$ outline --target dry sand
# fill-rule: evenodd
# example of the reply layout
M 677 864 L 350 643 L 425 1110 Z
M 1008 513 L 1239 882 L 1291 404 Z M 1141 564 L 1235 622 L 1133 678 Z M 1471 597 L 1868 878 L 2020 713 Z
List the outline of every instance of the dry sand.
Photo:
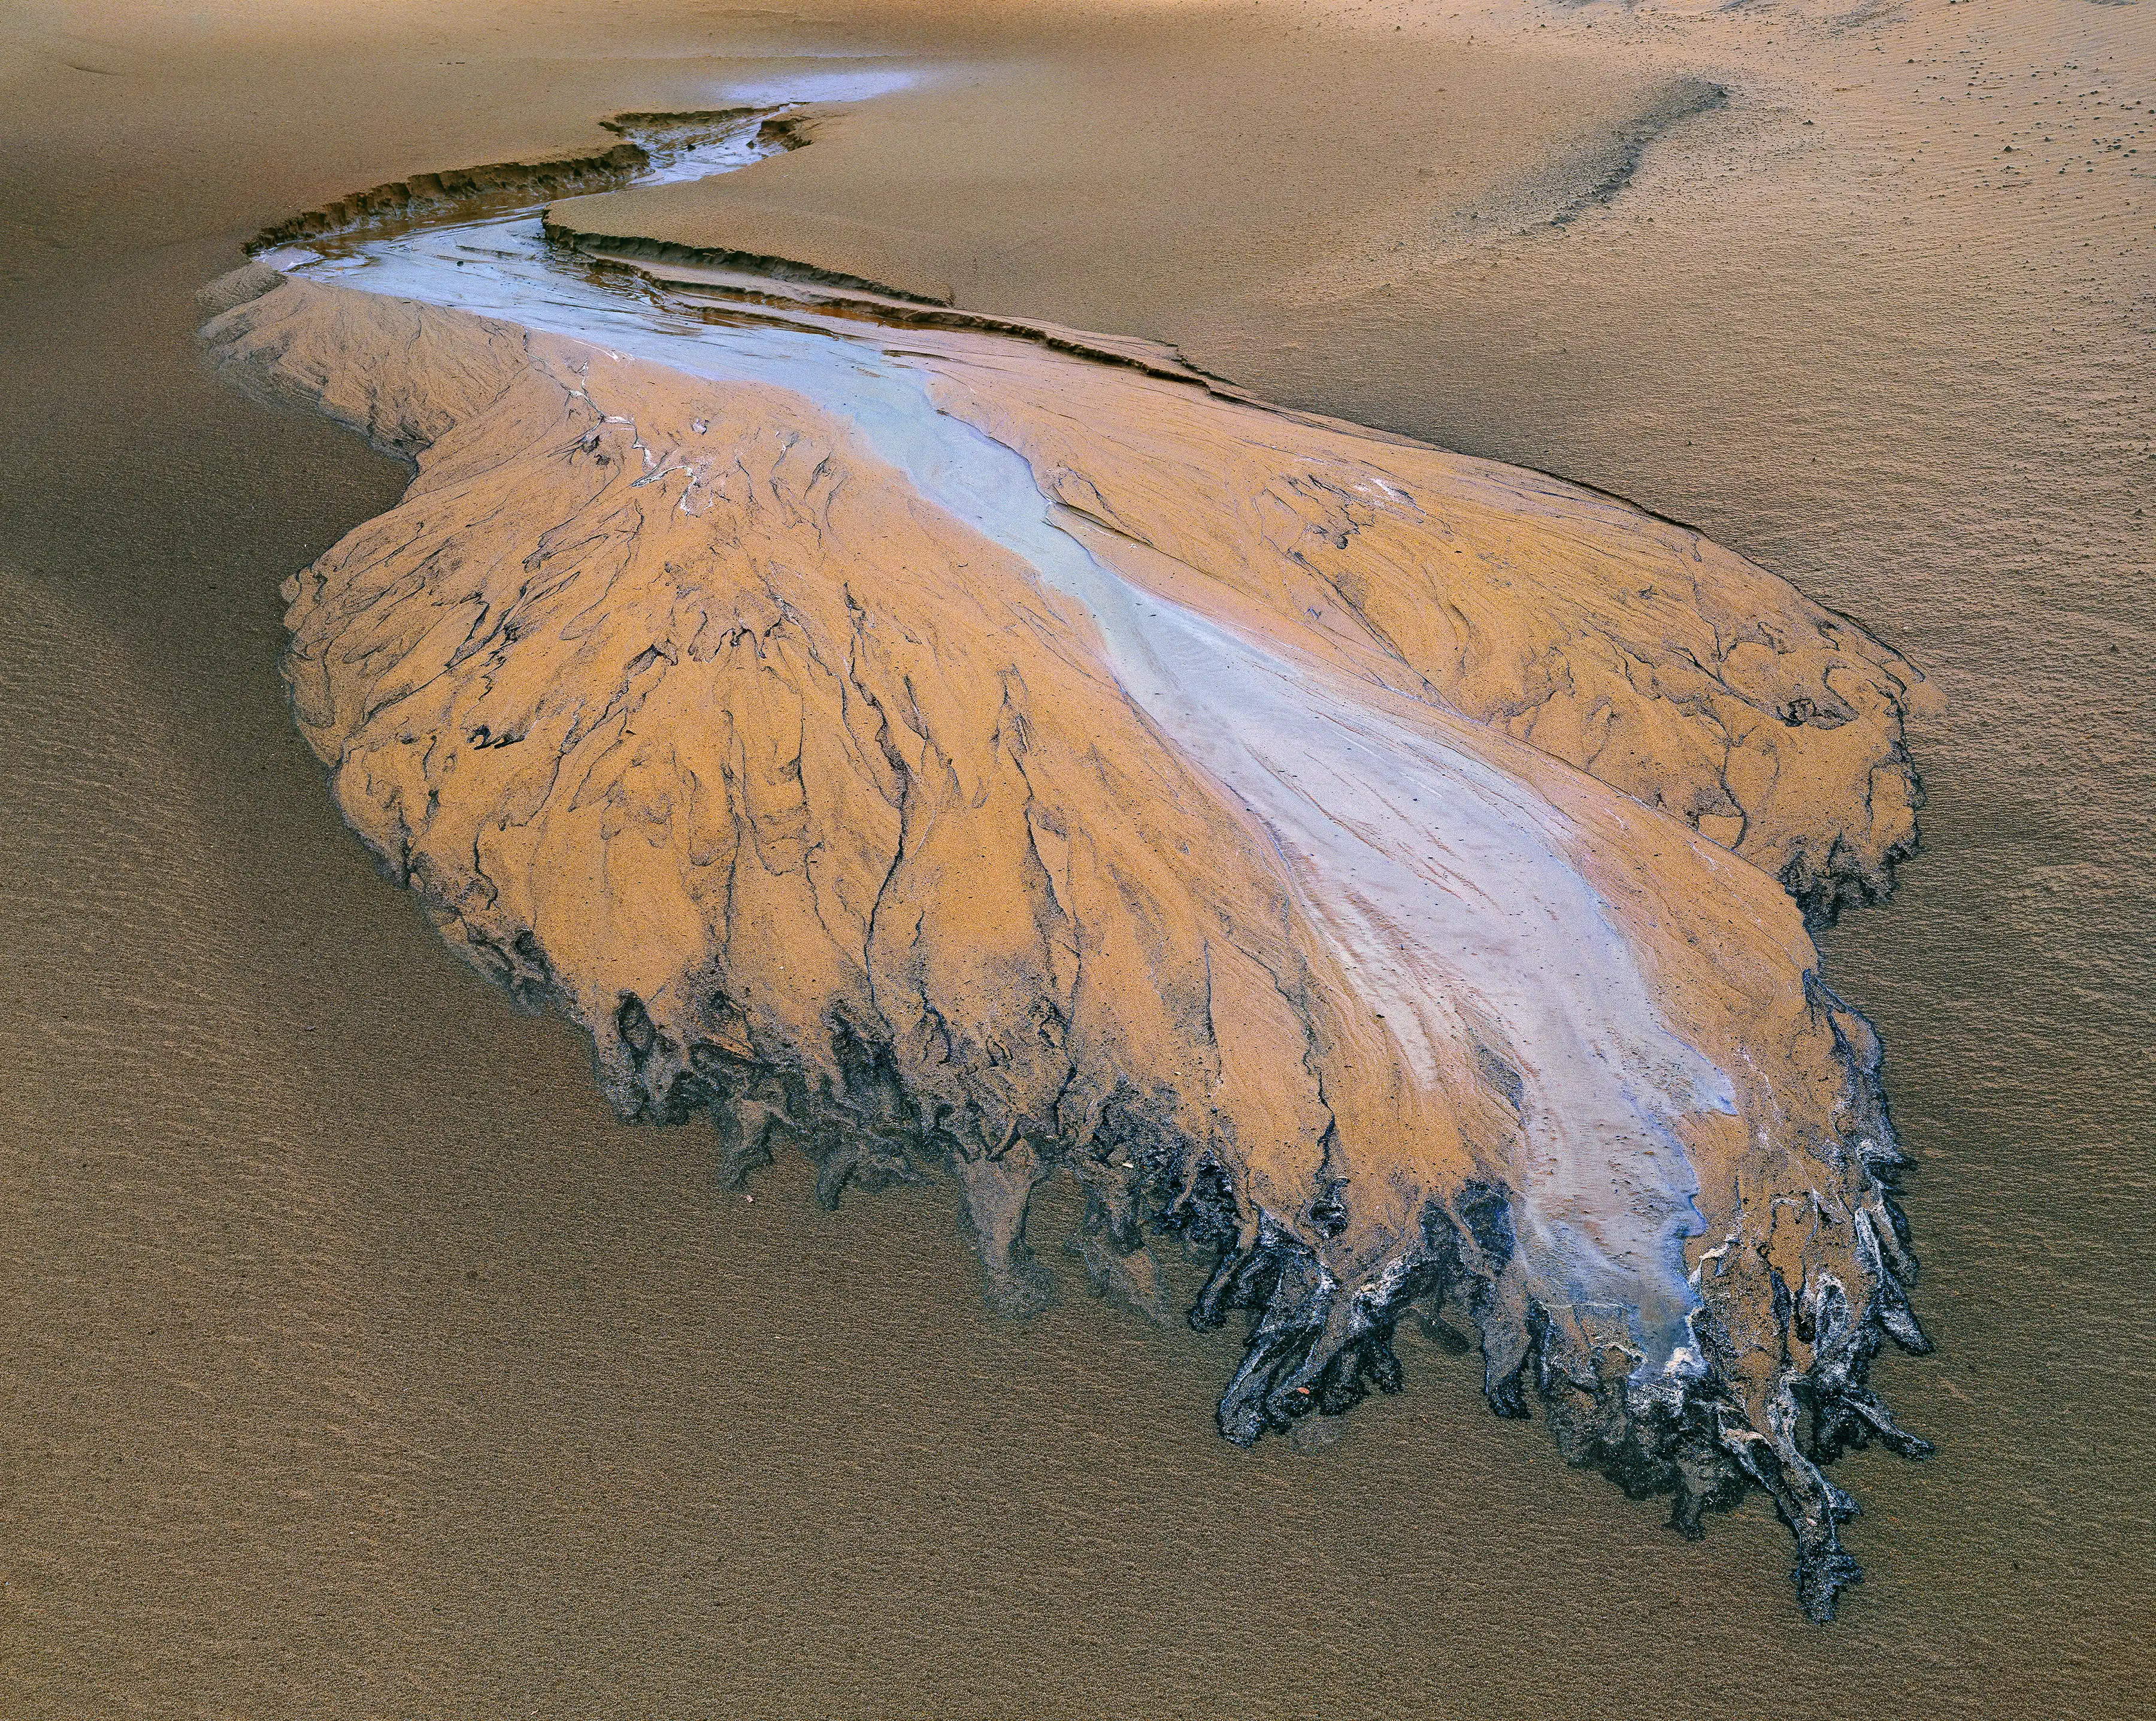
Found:
M 20 1713 L 1358 1713 L 1416 1699 L 1467 1713 L 1703 1711 L 2129 1713 L 2148 1587 L 2149 1083 L 2147 166 L 2151 69 L 2138 8 L 1973 2 L 1812 18 L 1767 6 L 1693 19 L 1668 11 L 1143 16 L 1065 28 L 1014 8 L 963 29 L 903 10 L 829 19 L 681 8 L 278 8 L 274 33 L 239 9 L 36 11 L 8 39 L 0 354 L 19 425 L 0 489 L 10 944 L 0 1518 L 0 1694 Z M 1933 674 L 1949 710 L 1913 743 L 1933 788 L 1927 845 L 1892 907 L 1857 913 L 1828 943 L 1829 974 L 1886 1034 L 1939 1358 L 1884 1370 L 1888 1394 L 1943 1450 L 1852 1531 L 1872 1575 L 1830 1635 L 1788 1608 L 1763 1508 L 1691 1546 L 1481 1409 L 1471 1370 L 1433 1347 L 1329 1454 L 1231 1451 L 1192 1416 L 1222 1352 L 1124 1326 L 1077 1295 L 1023 1327 L 975 1309 L 940 1200 L 901 1191 L 821 1216 L 796 1186 L 747 1205 L 711 1189 L 709 1138 L 613 1125 L 565 1029 L 516 1015 L 451 963 L 337 824 L 280 699 L 276 583 L 401 490 L 403 474 L 324 425 L 232 398 L 196 368 L 188 296 L 257 225 L 345 191 L 434 167 L 600 144 L 599 113 L 698 105 L 757 70 L 714 56 L 801 47 L 899 49 L 976 71 L 843 118 L 738 208 L 681 198 L 681 234 L 816 217 L 822 245 L 975 306 L 1157 338 L 1268 396 L 1563 472 L 1695 523 L 1868 624 Z
M 823 1196 L 954 1172 L 995 1305 L 1019 1313 L 1046 1300 L 1027 1220 L 1066 1182 L 1086 1206 L 1078 1246 L 1101 1290 L 1166 1323 L 1174 1313 L 1152 1236 L 1178 1231 L 1211 1271 L 1191 1319 L 1260 1310 L 1216 1415 L 1240 1445 L 1400 1385 L 1394 1336 L 1410 1304 L 1476 1331 L 1492 1410 L 1521 1416 L 1533 1390 L 1565 1455 L 1669 1495 L 1685 1529 L 1757 1481 L 1796 1531 L 1804 1607 L 1825 1621 L 1855 1573 L 1818 1461 L 1877 1435 L 1919 1456 L 1863 1383 L 1886 1337 L 1917 1350 L 1872 1031 L 1820 989 L 1797 903 L 1874 896 L 1914 826 L 1902 721 L 1917 672 L 1853 627 L 1691 532 L 1542 475 L 1378 438 L 1012 336 L 726 304 L 667 303 L 485 222 L 385 239 L 347 275 L 241 268 L 205 294 L 218 368 L 271 400 L 311 404 L 419 464 L 407 496 L 286 583 L 293 710 L 347 820 L 475 967 L 590 1032 L 603 1087 L 626 1122 L 714 1118 L 732 1184 L 786 1148 L 814 1156 Z

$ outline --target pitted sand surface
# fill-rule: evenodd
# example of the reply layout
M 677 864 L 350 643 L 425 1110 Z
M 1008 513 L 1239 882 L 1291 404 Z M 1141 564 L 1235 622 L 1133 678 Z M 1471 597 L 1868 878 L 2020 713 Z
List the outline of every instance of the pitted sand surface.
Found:
M 2147 1021 L 2147 515 L 2143 37 L 2136 8 L 1971 3 L 1825 22 L 1756 7 L 1711 19 L 1589 8 L 1343 34 L 1317 20 L 992 24 L 945 35 L 911 12 L 839 21 L 642 8 L 281 9 L 274 35 L 203 7 L 177 32 L 114 7 L 32 13 L 8 46 L 4 358 L 18 430 L 0 477 L 11 624 L 5 667 L 11 926 L 7 1144 L 2 1691 L 21 1713 L 1345 1713 L 1433 1699 L 1464 1713 L 1640 1713 L 1679 1688 L 1703 1711 L 2131 1713 L 2148 1585 Z M 1082 1295 L 1020 1326 L 952 1295 L 967 1259 L 926 1195 L 891 1190 L 825 1221 L 797 1184 L 748 1205 L 711 1190 L 708 1138 L 613 1124 L 575 1043 L 459 974 L 337 825 L 280 700 L 278 581 L 395 500 L 405 475 L 326 426 L 235 399 L 195 367 L 191 297 L 257 226 L 349 191 L 437 167 L 603 146 L 595 113 L 701 105 L 798 29 L 833 45 L 995 65 L 1097 104 L 1106 60 L 1173 67 L 1176 127 L 1281 161 L 1258 62 L 1301 64 L 1326 91 L 1411 79 L 1520 116 L 1519 170 L 1488 196 L 1416 106 L 1373 134 L 1341 100 L 1327 122 L 1362 141 L 1322 159 L 1348 221 L 1178 258 L 1173 285 L 1134 270 L 1163 224 L 1121 204 L 1034 275 L 983 273 L 955 240 L 937 273 L 983 306 L 1161 339 L 1265 396 L 1567 474 L 1700 527 L 1905 650 L 1945 691 L 1948 712 L 1912 737 L 1932 789 L 1925 850 L 1894 902 L 1828 938 L 1828 976 L 1880 1021 L 1913 1182 L 1936 1361 L 1883 1371 L 1903 1418 L 1945 1443 L 1857 1533 L 1872 1573 L 1830 1635 L 1794 1618 L 1763 1513 L 1695 1546 L 1486 1415 L 1472 1369 L 1435 1343 L 1403 1350 L 1413 1385 L 1315 1462 L 1285 1445 L 1239 1454 L 1188 1415 L 1224 1349 L 1116 1326 Z M 1622 161 L 1637 117 L 1690 76 L 1733 92 L 1650 143 L 1609 203 L 1548 226 Z M 1610 108 L 1531 100 L 1546 39 L 1607 77 Z M 1414 148 L 1450 190 L 1430 205 L 1354 190 Z M 1083 142 L 1036 171 L 1034 208 L 1083 212 Z M 937 193 L 963 236 L 968 197 L 1007 153 L 971 147 Z M 1858 1455 L 1851 1486 L 1869 1493 L 1899 1462 Z M 1176 184 L 1162 208 L 1221 201 Z

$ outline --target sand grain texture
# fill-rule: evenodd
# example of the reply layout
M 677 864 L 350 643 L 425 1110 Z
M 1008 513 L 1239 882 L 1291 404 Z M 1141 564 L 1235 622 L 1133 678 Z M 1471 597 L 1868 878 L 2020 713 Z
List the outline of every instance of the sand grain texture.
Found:
M 1174 1715 L 1711 1713 L 2138 1716 L 2156 1559 L 2143 1451 L 2152 1420 L 2152 855 L 2148 331 L 2149 10 L 2080 0 L 1702 7 L 1158 7 L 1141 13 L 808 2 L 784 16 L 692 4 L 29 2 L 0 22 L 0 376 L 17 427 L 0 474 L 6 1085 L 0 1102 L 0 1707 L 12 1715 Z M 1878 1359 L 1874 1379 L 1939 1459 L 1851 1452 L 1835 1474 L 1872 1508 L 1842 1533 L 1868 1576 L 1825 1631 L 1788 1605 L 1784 1530 L 1758 1493 L 1697 1544 L 1488 1411 L 1455 1330 L 1401 1323 L 1409 1391 L 1239 1450 L 1197 1414 L 1235 1359 L 1227 1336 L 1156 1330 L 1097 1308 L 1052 1240 L 1083 1220 L 1043 1189 L 1031 1230 L 1064 1295 L 1025 1323 L 970 1297 L 947 1191 L 903 1187 L 821 1214 L 809 1161 L 782 1153 L 752 1202 L 712 1184 L 708 1131 L 623 1127 L 598 1097 L 581 1035 L 502 1006 L 343 828 L 284 695 L 282 580 L 396 503 L 411 474 L 316 414 L 263 411 L 199 362 L 192 297 L 265 223 L 444 165 L 604 152 L 598 114 L 722 106 L 784 76 L 963 67 L 910 140 L 919 194 L 893 196 L 893 158 L 830 129 L 790 157 L 774 223 L 858 222 L 823 262 L 874 280 L 878 247 L 969 308 L 1163 344 L 1263 398 L 1584 481 L 1699 529 L 1905 652 L 1946 696 L 1909 733 L 1931 799 L 1893 901 L 1819 935 L 1829 981 L 1881 1027 L 1935 1356 Z M 1688 80 L 1729 93 L 1646 141 L 1621 188 L 1581 204 Z M 672 241 L 740 242 L 683 204 Z M 853 126 L 896 125 L 902 95 L 860 104 Z
M 716 1117 L 730 1179 L 797 1142 L 819 1162 L 821 1191 L 955 1170 L 997 1305 L 1024 1311 L 1044 1296 L 1024 1232 L 1036 1184 L 1074 1179 L 1096 1284 L 1158 1316 L 1165 1294 L 1148 1236 L 1178 1230 L 1217 1257 L 1193 1321 L 1259 1312 L 1218 1420 L 1237 1441 L 1400 1385 L 1394 1329 L 1417 1303 L 1452 1301 L 1480 1330 L 1491 1406 L 1517 1416 L 1534 1388 L 1569 1456 L 1676 1500 L 1681 1528 L 1759 1482 L 1796 1533 L 1804 1605 L 1824 1619 L 1855 1572 L 1835 1528 L 1851 1508 L 1817 1465 L 1876 1436 L 1918 1454 L 1863 1384 L 1883 1335 L 1921 1349 L 1873 1032 L 1818 982 L 1811 944 L 1767 872 L 1718 855 L 1703 828 L 1830 907 L 1840 888 L 1871 893 L 1912 840 L 1914 781 L 1899 744 L 1907 665 L 1698 536 L 1527 474 L 1283 418 L 1183 383 L 1004 342 L 896 336 L 937 406 L 1027 459 L 1045 496 L 1106 532 L 1127 583 L 1104 601 L 937 509 L 844 423 L 786 388 L 711 383 L 469 314 L 254 270 L 203 337 L 228 374 L 320 408 L 421 463 L 407 499 L 289 583 L 293 706 L 349 819 L 473 962 L 525 999 L 558 1004 L 594 1036 L 602 1082 L 624 1118 Z M 1178 613 L 1266 649 L 1209 681 Z M 1159 600 L 1119 640 L 1125 592 Z M 1254 715 L 1178 713 L 1185 696 Z

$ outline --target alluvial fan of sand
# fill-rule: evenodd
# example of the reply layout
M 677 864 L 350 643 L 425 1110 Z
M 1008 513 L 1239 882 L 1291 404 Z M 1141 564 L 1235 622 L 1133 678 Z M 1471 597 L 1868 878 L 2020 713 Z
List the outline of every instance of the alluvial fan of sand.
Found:
M 2136 8 L 1975 4 L 1865 14 L 1564 12 L 1096 22 L 675 13 L 310 11 L 161 33 L 112 12 L 35 14 L 10 43 L 4 347 L 18 429 L 5 477 L 8 898 L 14 926 L 8 1119 L 3 1682 L 21 1713 L 837 1712 L 1358 1713 L 1384 1703 L 1627 1714 L 1670 1699 L 1804 1713 L 2125 1713 L 2151 1554 L 2135 1453 L 2147 1421 L 2147 566 L 2145 62 Z M 964 305 L 1158 338 L 1265 395 L 1564 473 L 1691 522 L 1874 628 L 1942 684 L 1948 712 L 1912 738 L 1932 789 L 1925 850 L 1896 898 L 1828 939 L 1827 975 L 1880 1021 L 1913 1184 L 1937 1360 L 1883 1373 L 1904 1418 L 1943 1445 L 1857 1526 L 1872 1575 L 1831 1635 L 1794 1618 L 1763 1512 L 1693 1546 L 1490 1418 L 1441 1342 L 1403 1345 L 1414 1391 L 1363 1411 L 1332 1453 L 1229 1450 L 1185 1414 L 1222 1352 L 1117 1326 L 1077 1290 L 1026 1326 L 999 1324 L 951 1293 L 964 1259 L 928 1198 L 894 1191 L 826 1220 L 784 1184 L 751 1205 L 711 1189 L 709 1138 L 611 1124 L 572 1039 L 458 975 L 337 827 L 279 700 L 276 582 L 397 496 L 403 475 L 321 425 L 230 400 L 192 367 L 187 296 L 254 227 L 355 188 L 436 167 L 600 145 L 594 113 L 697 105 L 757 70 L 709 55 L 800 48 L 803 39 L 967 65 L 975 116 L 943 170 L 925 132 L 894 187 L 887 154 L 829 146 L 964 93 L 938 85 L 863 106 L 772 172 L 822 174 L 767 200 Z M 1034 152 L 995 128 L 1017 89 Z
M 1086 1206 L 1078 1247 L 1098 1288 L 1164 1322 L 1163 1232 L 1212 1268 L 1193 1323 L 1252 1316 L 1216 1420 L 1240 1445 L 1401 1388 L 1398 1326 L 1452 1313 L 1478 1333 L 1492 1410 L 1522 1417 L 1532 1390 L 1568 1457 L 1674 1499 L 1680 1528 L 1762 1486 L 1795 1533 L 1803 1605 L 1825 1621 L 1858 1571 L 1835 1527 L 1850 1512 L 1818 1466 L 1876 1437 L 1921 1456 L 1864 1383 L 1885 1338 L 1923 1350 L 1873 1030 L 1821 985 L 1796 903 L 1876 895 L 1910 836 L 1914 784 L 1898 737 L 1921 678 L 1887 649 L 1693 533 L 1543 476 L 1307 419 L 1010 334 L 874 321 L 675 301 L 642 320 L 623 274 L 580 304 L 581 259 L 496 273 L 491 223 L 382 241 L 349 274 L 288 277 L 256 261 L 212 287 L 203 339 L 223 371 L 275 400 L 307 402 L 418 462 L 408 496 L 287 583 L 293 709 L 347 819 L 475 966 L 592 1033 L 603 1087 L 627 1121 L 715 1120 L 729 1182 L 797 1148 L 818 1160 L 820 1194 L 953 1173 L 996 1306 L 1029 1313 L 1050 1295 L 1028 1228 L 1061 1181 Z

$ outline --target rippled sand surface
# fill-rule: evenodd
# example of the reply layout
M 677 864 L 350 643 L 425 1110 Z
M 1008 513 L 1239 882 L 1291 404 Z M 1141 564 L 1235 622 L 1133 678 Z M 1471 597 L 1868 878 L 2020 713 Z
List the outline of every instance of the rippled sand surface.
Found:
M 1694 1546 L 1486 1414 L 1471 1369 L 1434 1342 L 1404 1349 L 1411 1391 L 1360 1411 L 1331 1451 L 1230 1450 L 1194 1419 L 1223 1349 L 1118 1323 L 1082 1292 L 1021 1327 L 974 1307 L 940 1200 L 896 1190 L 820 1215 L 793 1170 L 752 1204 L 712 1189 L 708 1138 L 612 1124 L 566 1031 L 513 1015 L 449 963 L 331 816 L 279 699 L 276 582 L 396 496 L 403 477 L 324 427 L 229 400 L 192 367 L 187 297 L 254 225 L 396 173 L 588 142 L 590 113 L 692 103 L 772 69 L 708 60 L 713 47 L 798 48 L 770 18 L 598 30 L 548 18 L 339 45 L 41 28 L 17 51 L 5 353 L 24 431 L 5 477 L 6 860 L 18 979 L 8 1003 L 7 1293 L 1 1687 L 23 1713 L 848 1712 L 1355 1713 L 1417 1698 L 1468 1712 L 1636 1713 L 1674 1689 L 1702 1708 L 2130 1713 L 2128 1619 L 2146 1605 L 2147 1149 L 2148 623 L 2144 126 L 2134 9 L 2077 4 L 1842 18 L 1527 13 L 1360 37 L 1317 18 L 880 39 L 973 74 L 842 112 L 767 202 L 824 216 L 862 272 L 994 309 L 1162 339 L 1264 393 L 1594 482 L 1696 525 L 1875 628 L 1943 686 L 1947 712 L 1912 738 L 1933 799 L 1902 893 L 1828 939 L 1828 976 L 1880 1020 L 1912 1181 L 1937 1358 L 1882 1371 L 1897 1406 L 1943 1449 L 1853 1528 L 1871 1575 L 1828 1635 L 1794 1617 L 1763 1511 Z M 968 149 L 859 150 L 850 184 L 828 148 L 913 104 Z M 1192 156 L 1322 177 L 1238 199 L 1232 167 L 1193 197 Z M 1476 95 L 1457 127 L 1426 123 L 1436 85 Z M 994 130 L 1020 89 L 1032 153 Z M 827 46 L 902 27 L 805 25 Z

